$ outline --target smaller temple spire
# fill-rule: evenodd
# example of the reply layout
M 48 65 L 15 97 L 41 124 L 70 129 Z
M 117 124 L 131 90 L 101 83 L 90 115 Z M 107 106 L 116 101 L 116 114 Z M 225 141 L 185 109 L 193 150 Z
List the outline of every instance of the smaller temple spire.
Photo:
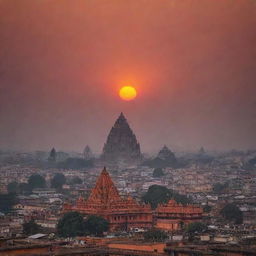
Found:
M 89 146 L 87 145 L 84 150 L 83 153 L 84 158 L 85 160 L 89 160 L 93 158 L 93 155 L 91 150 Z
M 125 118 L 124 114 L 122 113 L 124 112 L 121 112 L 119 118 Z
M 102 169 L 101 175 L 108 175 L 108 173 L 105 166 L 104 165 L 103 171 Z

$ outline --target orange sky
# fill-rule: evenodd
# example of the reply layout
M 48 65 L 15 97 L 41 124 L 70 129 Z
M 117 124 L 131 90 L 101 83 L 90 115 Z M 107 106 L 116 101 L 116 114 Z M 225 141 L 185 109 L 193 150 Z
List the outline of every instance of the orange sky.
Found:
M 107 135 L 116 117 L 123 111 L 127 117 L 141 144 L 143 151 L 150 152 L 155 151 L 165 143 L 176 150 L 197 149 L 202 145 L 210 149 L 255 148 L 256 113 L 255 90 L 256 70 L 256 2 L 248 0 L 126 0 L 85 0 L 68 1 L 46 0 L 42 1 L 28 0 L 18 1 L 0 0 L 0 141 L 3 148 L 46 149 L 54 146 L 58 149 L 81 150 L 88 143 L 95 151 L 100 152 Z M 122 102 L 118 96 L 118 87 L 129 82 L 138 89 L 138 98 L 132 102 Z

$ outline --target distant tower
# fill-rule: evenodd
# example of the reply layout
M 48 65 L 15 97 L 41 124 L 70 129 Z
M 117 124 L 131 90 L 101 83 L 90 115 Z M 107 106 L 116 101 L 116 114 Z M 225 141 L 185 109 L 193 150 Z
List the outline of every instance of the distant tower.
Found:
M 50 150 L 50 154 L 48 160 L 48 161 L 52 162 L 56 162 L 56 152 L 55 148 L 52 148 L 51 152 Z
M 136 162 L 141 159 L 141 155 L 140 146 L 137 140 L 135 135 L 131 129 L 123 113 L 121 113 L 111 130 L 107 138 L 107 140 L 104 146 L 102 156 L 101 155 L 102 160 L 109 162 L 114 162 L 132 163 Z
M 89 146 L 87 145 L 84 150 L 83 153 L 84 158 L 85 160 L 89 160 L 94 157 L 93 156 L 93 155 L 91 150 Z
M 161 159 L 162 160 L 172 160 L 176 161 L 176 158 L 173 152 L 165 145 L 164 145 L 162 149 L 159 152 L 157 157 Z
M 203 148 L 205 147 L 201 147 L 198 152 L 199 155 L 205 155 L 206 153 L 205 149 Z

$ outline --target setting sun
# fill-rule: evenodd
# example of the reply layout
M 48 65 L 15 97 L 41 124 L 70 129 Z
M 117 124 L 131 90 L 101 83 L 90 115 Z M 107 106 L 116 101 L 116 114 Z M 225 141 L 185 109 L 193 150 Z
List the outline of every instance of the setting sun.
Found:
M 125 86 L 121 88 L 119 92 L 119 95 L 121 99 L 128 101 L 135 99 L 137 95 L 137 92 L 135 88 L 131 86 Z

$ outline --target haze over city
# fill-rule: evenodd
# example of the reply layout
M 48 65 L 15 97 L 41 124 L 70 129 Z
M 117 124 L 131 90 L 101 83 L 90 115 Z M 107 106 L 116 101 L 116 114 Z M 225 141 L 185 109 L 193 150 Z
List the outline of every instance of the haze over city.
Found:
M 202 146 L 210 150 L 246 149 L 255 148 L 256 114 L 256 71 L 256 1 L 202 1 L 197 0 L 167 1 L 146 0 L 126 1 L 113 0 L 61 1 L 26 1 L 0 1 L 0 140 L 2 149 L 48 150 L 54 146 L 59 150 L 71 150 L 82 151 L 86 143 L 96 152 L 101 152 L 107 136 L 111 127 L 121 111 L 125 114 L 141 146 L 142 152 L 156 152 L 166 143 L 172 150 L 197 150 Z M 118 94 L 119 88 L 129 84 L 137 89 L 137 97 L 131 101 L 123 101 Z

